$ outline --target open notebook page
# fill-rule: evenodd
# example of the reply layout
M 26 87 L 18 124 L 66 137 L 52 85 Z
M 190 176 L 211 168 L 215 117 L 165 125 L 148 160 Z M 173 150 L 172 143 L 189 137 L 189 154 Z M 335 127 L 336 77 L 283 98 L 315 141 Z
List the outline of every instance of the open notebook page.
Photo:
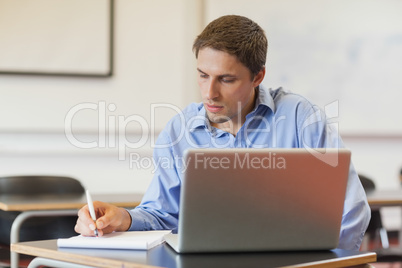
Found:
M 58 247 L 83 248 L 91 248 L 114 249 L 129 249 L 146 250 L 156 246 L 164 241 L 164 236 L 170 233 L 170 230 L 163 230 L 161 231 L 139 231 L 117 232 L 106 234 L 101 237 L 96 237 L 76 236 L 69 238 L 61 238 L 57 240 Z

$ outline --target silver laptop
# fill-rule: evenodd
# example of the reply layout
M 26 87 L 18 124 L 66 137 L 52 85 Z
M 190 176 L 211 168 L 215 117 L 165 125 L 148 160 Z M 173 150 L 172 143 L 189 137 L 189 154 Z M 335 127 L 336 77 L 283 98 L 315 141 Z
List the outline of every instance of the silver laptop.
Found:
M 338 244 L 343 207 L 350 163 L 350 151 L 346 149 L 193 149 L 186 152 L 185 157 L 184 178 L 182 182 L 178 233 L 166 235 L 166 242 L 178 253 L 201 252 L 278 251 L 297 250 L 320 250 L 336 248 Z

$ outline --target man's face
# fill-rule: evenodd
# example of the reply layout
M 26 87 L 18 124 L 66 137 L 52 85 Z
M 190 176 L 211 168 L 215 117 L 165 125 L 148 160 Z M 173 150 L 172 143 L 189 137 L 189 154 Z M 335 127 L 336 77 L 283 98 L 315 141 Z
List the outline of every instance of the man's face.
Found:
M 265 69 L 253 78 L 251 73 L 248 68 L 238 61 L 236 57 L 225 52 L 216 50 L 211 48 L 203 48 L 198 52 L 197 69 L 199 73 L 198 82 L 200 89 L 203 103 L 210 121 L 213 126 L 223 129 L 224 128 L 231 133 L 235 134 L 244 122 L 246 115 L 254 108 L 255 92 L 255 87 L 260 84 L 265 74 Z

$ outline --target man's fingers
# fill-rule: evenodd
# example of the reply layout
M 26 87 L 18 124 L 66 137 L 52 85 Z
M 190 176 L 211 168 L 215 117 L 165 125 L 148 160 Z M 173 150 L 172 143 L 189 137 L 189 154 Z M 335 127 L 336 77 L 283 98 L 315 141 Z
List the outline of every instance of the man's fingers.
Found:
M 95 222 L 92 219 L 89 212 L 88 207 L 87 205 L 86 205 L 78 211 L 78 217 L 77 222 L 74 228 L 75 232 L 79 233 L 85 236 L 92 236 L 94 235 L 94 231 L 96 228 Z
M 94 236 L 94 230 L 98 228 L 98 235 L 101 236 L 106 233 L 110 233 L 117 230 L 128 230 L 127 224 L 122 228 L 121 226 L 124 219 L 125 214 L 129 214 L 126 211 L 115 206 L 105 203 L 99 201 L 95 201 L 94 206 L 97 218 L 96 223 L 91 217 L 89 211 L 88 206 L 85 206 L 79 210 L 77 223 L 75 227 L 75 231 L 85 236 Z
M 93 224 L 93 221 L 90 215 L 89 210 L 87 205 L 85 205 L 85 206 L 81 208 L 78 212 L 78 216 L 81 221 L 83 222 L 87 222 L 88 226 L 92 221 Z

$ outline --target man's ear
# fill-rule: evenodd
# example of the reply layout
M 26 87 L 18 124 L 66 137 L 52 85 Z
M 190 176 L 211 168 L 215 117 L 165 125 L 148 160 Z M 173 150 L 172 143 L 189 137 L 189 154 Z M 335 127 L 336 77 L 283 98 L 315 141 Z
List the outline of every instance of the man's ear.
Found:
M 253 82 L 254 86 L 253 86 L 254 88 L 258 86 L 263 80 L 265 76 L 265 65 L 259 72 L 257 75 L 255 75 Z

